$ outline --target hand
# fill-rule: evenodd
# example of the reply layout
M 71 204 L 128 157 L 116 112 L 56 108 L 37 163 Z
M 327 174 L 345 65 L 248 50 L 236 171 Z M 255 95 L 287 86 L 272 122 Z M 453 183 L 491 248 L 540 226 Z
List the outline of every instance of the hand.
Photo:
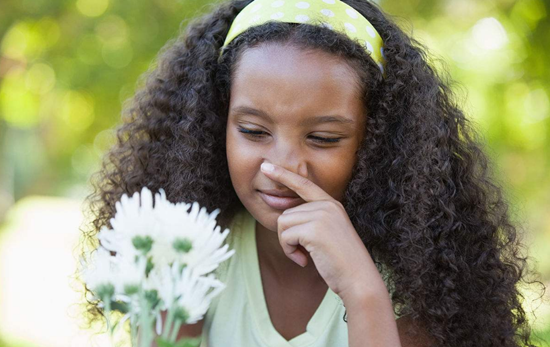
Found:
M 340 296 L 344 302 L 351 296 L 353 301 L 370 286 L 372 290 L 381 290 L 380 284 L 387 295 L 386 288 L 367 250 L 352 224 L 342 204 L 310 180 L 276 165 L 273 172 L 264 171 L 262 164 L 262 170 L 269 178 L 281 183 L 298 194 L 306 202 L 301 205 L 285 210 L 277 219 L 277 230 L 280 243 L 287 257 L 302 266 L 307 265 L 308 258 L 303 249 L 309 253 L 319 273 L 333 292 Z

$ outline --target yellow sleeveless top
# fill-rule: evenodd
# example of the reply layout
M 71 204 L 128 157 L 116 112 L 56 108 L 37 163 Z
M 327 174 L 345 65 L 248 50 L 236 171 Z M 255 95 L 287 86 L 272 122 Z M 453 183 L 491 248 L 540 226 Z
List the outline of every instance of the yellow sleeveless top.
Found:
M 320 305 L 308 323 L 305 332 L 287 341 L 274 327 L 270 319 L 264 295 L 257 252 L 255 230 L 255 218 L 244 208 L 233 219 L 226 242 L 230 249 L 235 249 L 235 253 L 215 270 L 218 279 L 227 286 L 218 296 L 214 298 L 206 314 L 202 334 L 202 341 L 200 347 L 319 347 L 348 347 L 348 334 L 347 323 L 343 320 L 345 309 L 341 299 L 329 288 Z

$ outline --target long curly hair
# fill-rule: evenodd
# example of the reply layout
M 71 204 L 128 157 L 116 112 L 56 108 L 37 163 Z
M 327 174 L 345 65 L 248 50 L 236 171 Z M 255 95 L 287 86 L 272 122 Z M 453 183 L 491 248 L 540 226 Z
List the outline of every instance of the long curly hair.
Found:
M 344 35 L 326 28 L 305 24 L 270 22 L 251 28 L 233 40 L 220 57 L 220 51 L 234 17 L 253 0 L 234 0 L 215 5 L 211 12 L 191 22 L 177 38 L 168 42 L 159 53 L 158 62 L 146 75 L 145 82 L 124 109 L 122 123 L 116 130 L 116 142 L 104 157 L 101 169 L 91 177 L 93 192 L 86 198 L 91 220 L 84 239 L 97 246 L 96 233 L 104 226 L 108 227 L 115 212 L 115 204 L 125 193 L 130 195 L 146 186 L 153 191 L 163 188 L 171 202 L 198 202 L 210 211 L 219 207 L 218 224 L 224 229 L 242 205 L 231 184 L 226 156 L 225 139 L 231 78 L 244 50 L 269 42 L 291 44 L 304 49 L 319 49 L 347 59 L 360 76 L 367 113 L 366 136 L 357 152 L 358 159 L 345 194 L 345 207 L 354 226 L 378 266 L 389 270 L 388 280 L 396 315 L 411 317 L 415 327 L 422 326 L 437 346 L 530 346 L 530 332 L 518 285 L 526 281 L 529 270 L 519 237 L 519 228 L 513 225 L 501 187 L 491 176 L 491 166 L 478 133 L 456 103 L 448 76 L 435 71 L 428 63 L 427 49 L 406 34 L 374 3 L 364 0 L 343 0 L 371 22 L 383 38 L 386 63 L 384 80 L 378 67 L 362 47 Z M 87 302 L 93 320 L 103 313 L 94 302 Z

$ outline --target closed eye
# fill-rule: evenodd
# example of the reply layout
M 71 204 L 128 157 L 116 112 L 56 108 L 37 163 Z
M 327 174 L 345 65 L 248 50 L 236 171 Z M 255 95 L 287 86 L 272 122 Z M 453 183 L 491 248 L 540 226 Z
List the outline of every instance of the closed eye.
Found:
M 240 127 L 238 128 L 239 132 L 240 132 L 250 136 L 259 138 L 264 137 L 266 133 L 262 131 L 256 131 L 245 129 Z M 315 136 L 311 136 L 314 140 L 315 141 L 321 143 L 335 143 L 339 142 L 342 138 L 327 138 Z

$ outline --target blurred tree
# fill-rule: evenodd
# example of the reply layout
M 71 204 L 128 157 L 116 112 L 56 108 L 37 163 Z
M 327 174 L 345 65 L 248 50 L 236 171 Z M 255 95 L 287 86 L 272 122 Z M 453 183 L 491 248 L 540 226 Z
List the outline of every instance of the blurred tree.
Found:
M 0 3 L 0 103 L 2 166 L 2 182 L 12 187 L 3 188 L 17 200 L 28 194 L 69 195 L 81 196 L 83 192 L 74 188 L 86 183 L 91 172 L 96 169 L 101 155 L 111 140 L 109 129 L 119 121 L 122 103 L 132 95 L 142 74 L 150 67 L 160 49 L 182 29 L 189 19 L 209 9 L 209 1 L 180 1 L 164 0 L 144 1 L 77 0 L 73 1 L 5 0 Z

